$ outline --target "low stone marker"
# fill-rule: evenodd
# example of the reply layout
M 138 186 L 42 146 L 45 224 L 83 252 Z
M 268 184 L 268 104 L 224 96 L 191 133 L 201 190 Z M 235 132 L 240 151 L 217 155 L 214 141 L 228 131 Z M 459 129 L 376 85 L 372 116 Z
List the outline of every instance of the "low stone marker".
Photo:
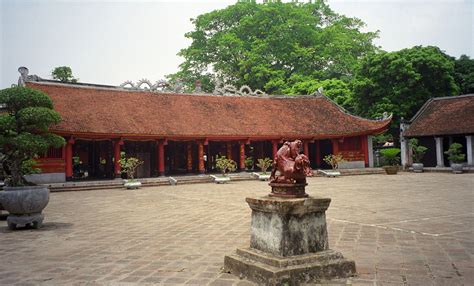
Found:
M 301 141 L 297 140 L 293 142 L 287 142 L 278 150 L 276 163 L 273 167 L 270 184 L 272 191 L 268 196 L 254 198 L 245 198 L 252 211 L 250 247 L 244 248 L 239 248 L 233 253 L 224 257 L 224 271 L 243 277 L 262 285 L 298 285 L 306 283 L 315 283 L 325 280 L 350 277 L 356 273 L 355 262 L 345 259 L 342 254 L 329 248 L 325 212 L 329 206 L 331 199 L 310 197 L 305 193 L 306 177 L 312 175 L 308 158 L 302 154 L 298 154 L 301 147 Z

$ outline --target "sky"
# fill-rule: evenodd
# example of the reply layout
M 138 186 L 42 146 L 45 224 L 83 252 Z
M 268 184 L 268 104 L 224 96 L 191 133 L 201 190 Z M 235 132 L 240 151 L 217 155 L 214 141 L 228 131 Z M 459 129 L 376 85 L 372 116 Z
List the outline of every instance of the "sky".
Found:
M 74 76 L 82 82 L 117 85 L 127 80 L 136 81 L 146 78 L 154 82 L 168 74 L 176 72 L 183 59 L 177 56 L 178 51 L 191 43 L 183 34 L 194 29 L 190 19 L 207 12 L 234 4 L 237 0 L 227 1 L 192 0 L 170 1 L 92 1 L 88 0 L 82 1 L 67 0 L 59 1 L 46 0 L 40 1 L 0 0 L 0 88 L 6 88 L 17 82 L 19 76 L 18 67 L 23 66 L 29 67 L 30 73 L 45 78 L 50 78 L 51 71 L 58 66 L 68 66 L 72 68 Z M 336 12 L 347 16 L 361 18 L 367 25 L 363 31 L 380 31 L 379 37 L 374 43 L 387 51 L 394 51 L 419 45 L 436 45 L 448 54 L 455 57 L 465 54 L 474 59 L 474 0 L 394 0 L 390 1 L 360 0 L 328 0 L 328 4 Z

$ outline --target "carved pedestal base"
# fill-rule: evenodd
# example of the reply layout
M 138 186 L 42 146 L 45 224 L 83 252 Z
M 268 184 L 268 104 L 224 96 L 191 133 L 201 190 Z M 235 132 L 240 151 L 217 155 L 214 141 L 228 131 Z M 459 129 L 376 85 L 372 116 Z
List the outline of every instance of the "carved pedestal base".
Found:
M 238 276 L 242 276 L 261 285 L 299 285 L 303 283 L 314 283 L 324 280 L 338 278 L 345 278 L 355 274 L 355 262 L 344 259 L 342 254 L 329 249 L 325 212 L 329 206 L 331 200 L 327 198 L 285 198 L 268 196 L 257 198 L 247 198 L 246 200 L 252 210 L 250 248 L 238 249 L 232 254 L 225 257 L 224 267 L 226 271 Z
M 343 278 L 351 276 L 355 274 L 355 262 L 345 259 L 341 253 L 332 250 L 328 250 L 315 253 L 285 257 L 276 256 L 269 253 L 250 248 L 237 249 L 235 253 L 226 256 L 224 261 L 225 271 L 248 279 L 260 285 L 298 285 L 308 283 L 314 283 L 337 278 Z
M 41 213 L 33 213 L 35 214 L 21 215 L 10 214 L 7 218 L 7 223 L 9 228 L 13 230 L 17 228 L 18 227 L 23 227 L 29 225 L 33 228 L 37 229 L 41 227 L 44 219 L 44 215 Z
M 308 183 L 300 184 L 295 184 L 275 183 L 271 183 L 269 184 L 272 188 L 272 192 L 268 195 L 272 197 L 293 198 L 301 198 L 308 197 L 308 194 L 305 193 L 305 187 Z

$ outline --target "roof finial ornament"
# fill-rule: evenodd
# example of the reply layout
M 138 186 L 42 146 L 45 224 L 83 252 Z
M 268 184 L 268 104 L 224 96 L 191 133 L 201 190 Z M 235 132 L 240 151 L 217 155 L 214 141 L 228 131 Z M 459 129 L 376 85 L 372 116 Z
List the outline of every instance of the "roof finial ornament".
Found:
M 323 94 L 324 89 L 321 85 L 317 90 L 319 94 Z
M 25 81 L 26 83 L 29 71 L 27 67 L 22 66 L 18 68 L 18 72 L 20 73 L 20 76 L 18 80 L 18 86 L 25 86 Z
M 230 95 L 228 96 L 238 95 L 242 96 L 247 95 L 251 96 L 262 95 L 266 95 L 266 93 L 259 89 L 257 89 L 254 91 L 247 85 L 245 85 L 241 86 L 238 90 L 235 86 L 228 84 L 223 84 L 222 80 L 218 78 L 214 79 L 215 87 L 213 93 L 215 95 Z
M 18 68 L 18 72 L 20 73 L 20 76 L 18 80 L 18 86 L 25 86 L 26 82 L 29 81 L 40 81 L 42 78 L 36 75 L 29 75 L 29 71 L 27 67 L 22 66 Z

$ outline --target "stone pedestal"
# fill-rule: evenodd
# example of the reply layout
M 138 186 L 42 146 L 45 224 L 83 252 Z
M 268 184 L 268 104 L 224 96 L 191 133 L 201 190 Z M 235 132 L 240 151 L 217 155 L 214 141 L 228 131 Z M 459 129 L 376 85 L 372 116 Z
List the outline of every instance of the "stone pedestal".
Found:
M 246 200 L 252 210 L 251 235 L 250 248 L 237 249 L 235 253 L 225 257 L 224 267 L 226 271 L 238 276 L 243 276 L 250 280 L 263 285 L 298 285 L 302 283 L 313 283 L 323 280 L 348 277 L 355 274 L 355 262 L 344 259 L 341 253 L 329 249 L 325 212 L 330 203 L 330 199 L 309 197 L 305 198 L 284 198 L 267 196 L 259 198 L 247 198 Z

